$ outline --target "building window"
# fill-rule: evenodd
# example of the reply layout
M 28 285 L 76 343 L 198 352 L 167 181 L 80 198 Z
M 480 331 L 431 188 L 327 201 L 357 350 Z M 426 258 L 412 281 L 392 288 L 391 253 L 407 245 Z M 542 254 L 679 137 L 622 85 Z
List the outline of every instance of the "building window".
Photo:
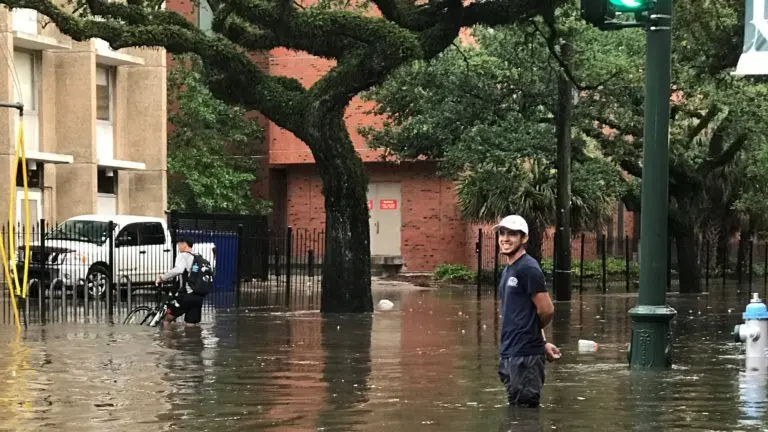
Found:
M 41 189 L 44 183 L 44 178 L 43 176 L 44 172 L 42 164 L 36 163 L 28 163 L 27 172 L 27 184 L 28 188 Z M 22 188 L 24 185 L 23 180 L 24 180 L 22 164 L 20 160 L 17 166 L 16 186 Z
M 202 31 L 211 33 L 212 29 L 213 12 L 207 0 L 200 0 L 198 10 L 198 26 Z
M 97 177 L 97 192 L 101 194 L 117 194 L 117 181 L 118 173 L 116 170 L 106 169 L 99 169 Z
M 23 103 L 25 112 L 37 112 L 37 107 L 38 87 L 39 83 L 38 72 L 39 68 L 38 59 L 35 54 L 29 52 L 14 50 L 14 71 L 16 76 L 16 80 L 13 84 L 16 101 Z
M 97 109 L 97 119 L 104 121 L 112 121 L 113 109 L 114 77 L 113 68 L 97 66 L 96 71 L 96 87 Z

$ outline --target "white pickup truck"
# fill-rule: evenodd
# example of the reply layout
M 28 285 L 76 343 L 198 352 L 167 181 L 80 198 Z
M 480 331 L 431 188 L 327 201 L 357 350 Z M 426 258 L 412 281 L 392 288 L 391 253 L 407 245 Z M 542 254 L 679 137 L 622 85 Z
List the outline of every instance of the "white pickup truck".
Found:
M 154 284 L 156 274 L 165 272 L 173 267 L 174 246 L 165 220 L 161 218 L 123 215 L 83 215 L 68 219 L 44 235 L 43 245 L 38 238 L 30 243 L 31 258 L 29 268 L 29 279 L 38 279 L 47 285 L 54 280 L 59 279 L 64 288 L 86 288 L 91 297 L 104 297 L 112 281 L 117 281 L 125 290 L 128 277 L 132 287 Z M 202 255 L 215 267 L 215 245 L 211 241 L 193 244 L 193 251 Z M 17 269 L 23 272 L 24 248 L 22 243 L 17 250 L 16 261 Z M 114 268 L 110 267 L 110 245 L 112 245 L 112 257 Z M 109 222 L 113 223 L 113 232 L 109 232 Z

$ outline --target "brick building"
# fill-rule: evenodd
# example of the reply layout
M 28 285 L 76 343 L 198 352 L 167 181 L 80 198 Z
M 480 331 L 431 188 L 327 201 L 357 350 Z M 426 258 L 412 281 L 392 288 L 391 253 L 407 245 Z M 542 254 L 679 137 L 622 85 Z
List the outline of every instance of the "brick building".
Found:
M 377 119 L 364 113 L 373 106 L 355 97 L 347 109 L 346 116 L 349 133 L 358 153 L 365 164 L 369 177 L 368 205 L 371 210 L 371 251 L 374 264 L 384 262 L 402 263 L 402 270 L 413 272 L 432 271 L 439 263 L 459 263 L 475 266 L 475 245 L 478 227 L 462 221 L 456 204 L 457 198 L 453 182 L 437 177 L 436 163 L 428 161 L 405 162 L 396 164 L 381 162 L 378 151 L 371 150 L 357 131 L 360 126 L 376 125 Z M 269 122 L 265 122 L 268 156 L 263 163 L 264 179 L 254 186 L 254 193 L 274 203 L 273 222 L 275 226 L 291 226 L 295 229 L 323 230 L 325 221 L 321 180 L 315 169 L 313 157 L 308 147 L 291 133 Z M 279 48 L 253 60 L 271 74 L 295 78 L 308 88 L 333 66 L 333 62 L 300 52 Z M 190 0 L 172 0 L 167 4 L 169 9 L 180 12 L 204 29 L 209 29 L 212 16 L 204 1 L 199 8 Z M 615 228 L 623 225 L 628 234 L 632 234 L 632 216 L 628 215 L 615 222 Z M 574 252 L 578 254 L 579 246 L 574 244 Z M 586 254 L 594 256 L 593 248 Z

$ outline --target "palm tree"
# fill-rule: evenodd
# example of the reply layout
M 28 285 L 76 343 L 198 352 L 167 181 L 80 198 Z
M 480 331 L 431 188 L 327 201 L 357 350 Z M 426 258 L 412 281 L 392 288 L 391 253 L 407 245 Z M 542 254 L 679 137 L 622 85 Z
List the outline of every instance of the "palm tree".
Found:
M 551 162 L 543 159 L 529 159 L 521 162 L 514 162 L 504 166 L 481 166 L 460 176 L 457 183 L 459 206 L 462 217 L 469 221 L 481 223 L 492 223 L 507 215 L 518 214 L 524 217 L 528 223 L 530 232 L 527 250 L 536 260 L 541 260 L 544 234 L 547 228 L 555 222 L 556 194 L 556 172 Z M 615 197 L 608 193 L 596 196 L 587 196 L 584 189 L 578 187 L 578 182 L 574 182 L 572 193 L 571 218 L 574 232 L 605 226 L 612 216 L 616 201 Z M 574 173 L 579 170 L 575 165 Z

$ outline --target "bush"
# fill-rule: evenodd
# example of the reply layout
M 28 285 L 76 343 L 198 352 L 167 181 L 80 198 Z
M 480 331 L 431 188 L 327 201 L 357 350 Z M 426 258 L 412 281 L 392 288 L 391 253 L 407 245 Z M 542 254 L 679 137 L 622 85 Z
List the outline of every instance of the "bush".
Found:
M 457 264 L 439 264 L 433 273 L 433 277 L 436 281 L 458 283 L 474 281 L 476 277 L 476 273 L 463 265 Z
M 602 259 L 584 260 L 583 277 L 586 279 L 602 279 Z M 623 276 L 626 271 L 626 263 L 624 259 L 618 258 L 606 258 L 606 272 L 607 276 Z M 541 262 L 543 271 L 550 277 L 553 272 L 553 262 L 552 258 L 546 258 Z M 635 278 L 639 277 L 639 265 L 631 261 L 629 269 L 631 278 Z M 580 260 L 572 260 L 571 270 L 574 277 L 580 276 Z
M 463 265 L 455 264 L 439 264 L 433 273 L 433 279 L 440 282 L 461 283 L 475 282 L 477 276 L 476 272 Z M 626 263 L 624 259 L 618 258 L 606 258 L 606 273 L 609 278 L 624 278 L 626 270 Z M 601 280 L 602 276 L 602 262 L 600 258 L 595 260 L 585 260 L 583 278 Z M 547 280 L 551 280 L 553 275 L 553 258 L 545 258 L 540 264 Z M 480 270 L 481 284 L 494 284 L 494 273 L 492 267 Z M 638 263 L 630 262 L 630 279 L 637 279 L 639 275 L 639 267 Z M 577 279 L 580 275 L 580 260 L 572 260 L 572 277 Z M 497 272 L 498 277 L 503 271 L 504 265 L 500 265 Z

